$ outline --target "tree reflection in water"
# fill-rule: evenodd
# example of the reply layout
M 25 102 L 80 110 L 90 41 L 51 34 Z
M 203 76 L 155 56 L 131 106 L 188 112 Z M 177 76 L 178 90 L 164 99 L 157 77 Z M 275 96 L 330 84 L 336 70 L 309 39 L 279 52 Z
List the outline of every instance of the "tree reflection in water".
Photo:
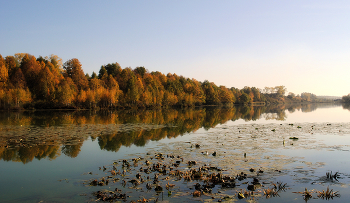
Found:
M 0 159 L 7 161 L 13 161 L 25 163 L 31 162 L 34 159 L 54 159 L 60 156 L 62 152 L 66 156 L 73 158 L 78 156 L 84 141 L 88 139 L 97 140 L 101 150 L 117 152 L 121 146 L 145 146 L 149 140 L 156 141 L 165 138 L 174 138 L 181 135 L 195 131 L 202 127 L 207 130 L 230 120 L 233 121 L 240 119 L 244 119 L 246 121 L 263 119 L 286 120 L 286 109 L 290 113 L 297 111 L 308 112 L 316 110 L 319 105 L 313 104 L 299 104 L 294 105 L 254 106 L 224 107 L 213 107 L 189 109 L 168 109 L 154 110 L 122 111 L 51 111 L 19 112 L 4 112 L 0 114 Z M 342 108 L 350 109 L 349 105 Z

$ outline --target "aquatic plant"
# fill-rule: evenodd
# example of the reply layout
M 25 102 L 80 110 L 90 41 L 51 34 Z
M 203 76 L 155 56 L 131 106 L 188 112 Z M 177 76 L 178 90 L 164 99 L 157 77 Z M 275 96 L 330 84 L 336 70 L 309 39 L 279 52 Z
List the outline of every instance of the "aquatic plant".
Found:
M 333 199 L 333 197 L 339 197 L 340 195 L 339 196 L 338 191 L 334 192 L 333 193 L 333 189 L 330 190 L 328 185 L 326 192 L 325 190 L 319 191 L 317 191 L 318 195 L 319 198 L 326 199 L 326 200 Z
M 201 192 L 197 190 L 193 192 L 193 197 L 200 197 L 201 196 Z
M 288 168 L 283 168 L 283 164 L 295 162 L 295 159 L 291 159 L 286 156 L 270 154 L 266 155 L 266 148 L 271 146 L 279 149 L 281 138 L 288 139 L 289 136 L 296 136 L 290 138 L 301 138 L 306 141 L 310 139 L 299 132 L 307 132 L 310 128 L 304 127 L 300 130 L 296 128 L 290 128 L 285 132 L 275 125 L 268 125 L 260 128 L 261 132 L 257 138 L 263 138 L 264 148 L 259 148 L 261 141 L 260 139 L 251 139 L 251 135 L 255 133 L 255 126 L 243 128 L 248 133 L 246 134 L 235 132 L 229 136 L 224 136 L 227 132 L 223 131 L 218 133 L 210 133 L 205 137 L 197 137 L 190 142 L 159 143 L 160 148 L 152 149 L 142 157 L 134 159 L 125 159 L 124 164 L 124 171 L 120 159 L 120 164 L 114 164 L 106 168 L 112 175 L 112 170 L 115 170 L 116 177 L 111 176 L 111 180 L 117 177 L 123 177 L 119 183 L 127 190 L 126 194 L 142 191 L 146 191 L 145 198 L 154 200 L 158 196 L 171 192 L 169 199 L 176 201 L 194 197 L 200 201 L 204 201 L 211 200 L 208 198 L 224 201 L 225 195 L 229 195 L 230 199 L 246 198 L 250 195 L 252 199 L 278 197 L 282 194 L 279 192 L 287 190 L 287 183 L 279 182 L 273 182 L 267 188 L 265 184 L 278 176 L 290 173 Z M 337 197 L 338 192 L 333 192 L 331 189 L 319 192 L 312 190 L 305 189 L 305 191 L 296 193 L 302 194 L 305 200 L 316 197 L 318 193 L 319 198 Z M 333 174 L 330 172 L 325 175 L 333 180 L 339 177 L 338 173 Z M 211 153 L 216 152 L 216 156 L 202 156 L 201 151 Z M 140 184 L 136 185 L 129 181 L 136 177 Z M 194 143 L 200 143 L 200 150 L 195 149 Z M 164 187 L 156 193 L 155 188 L 159 185 Z M 277 134 L 271 131 L 272 128 L 281 133 Z M 296 146 L 304 148 L 303 142 Z M 118 173 L 118 170 L 123 171 L 124 176 Z M 143 183 L 140 178 L 148 178 Z M 212 143 L 209 145 L 204 145 L 201 143 Z M 139 157 L 139 153 L 131 156 Z M 139 167 L 132 163 L 138 162 Z M 131 163 L 128 168 L 126 163 Z M 225 148 L 221 145 L 225 142 Z M 181 156 L 175 155 L 180 152 Z M 311 166 L 312 162 L 306 164 Z M 137 199 L 130 199 L 131 202 Z M 97 178 L 97 183 L 101 181 Z M 127 182 L 123 184 L 123 179 Z M 237 188 L 236 193 L 232 193 Z M 132 192 L 128 190 L 137 190 Z M 249 153 L 248 157 L 245 152 Z M 192 144 L 193 148 L 189 148 Z M 113 187 L 110 183 L 109 187 Z
M 312 192 L 313 194 L 314 190 L 307 190 L 307 189 L 306 187 L 304 192 L 292 192 L 295 193 L 299 193 L 303 195 L 305 201 L 306 201 L 311 198 L 312 198 Z
M 278 193 L 279 192 L 274 189 L 276 188 L 268 188 L 263 190 L 264 194 L 264 195 L 267 199 L 272 197 L 279 196 Z
M 333 176 L 332 171 L 331 172 L 327 172 L 326 174 L 326 178 L 331 180 L 332 182 L 333 180 L 333 179 L 337 181 L 339 180 L 336 178 L 339 178 L 339 175 L 337 171 Z
M 272 183 L 272 185 L 273 185 L 275 190 L 279 191 L 283 190 L 283 191 L 287 188 L 285 188 L 287 184 L 288 183 L 283 184 L 283 182 L 279 182 L 275 183 Z

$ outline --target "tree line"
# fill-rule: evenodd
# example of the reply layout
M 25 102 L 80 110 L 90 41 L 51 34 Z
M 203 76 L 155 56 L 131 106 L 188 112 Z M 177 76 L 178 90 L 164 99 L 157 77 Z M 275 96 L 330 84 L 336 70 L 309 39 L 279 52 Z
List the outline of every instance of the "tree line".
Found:
M 350 103 L 350 92 L 349 94 L 342 97 L 342 102 L 346 103 Z
M 169 73 L 165 75 L 158 71 L 150 72 L 143 67 L 137 67 L 133 69 L 129 67 L 122 69 L 118 63 L 110 63 L 106 65 L 102 65 L 98 73 L 85 74 L 79 60 L 74 58 L 63 63 L 61 58 L 55 55 L 36 57 L 26 53 L 17 53 L 13 56 L 7 56 L 3 58 L 0 54 L 0 108 L 6 109 L 11 108 L 90 108 L 127 108 L 136 107 L 140 108 L 167 107 L 185 107 L 207 105 L 227 105 L 260 102 L 278 103 L 287 101 L 309 101 L 302 97 L 292 94 L 285 96 L 286 90 L 285 86 L 267 87 L 262 90 L 255 87 L 246 87 L 239 89 L 232 87 L 219 86 L 207 80 L 203 82 Z

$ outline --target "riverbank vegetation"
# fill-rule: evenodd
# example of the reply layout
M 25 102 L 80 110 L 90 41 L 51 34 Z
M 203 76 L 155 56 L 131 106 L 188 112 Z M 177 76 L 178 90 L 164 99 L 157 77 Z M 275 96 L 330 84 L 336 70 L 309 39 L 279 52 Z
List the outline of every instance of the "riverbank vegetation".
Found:
M 106 65 L 102 65 L 98 73 L 85 74 L 79 59 L 73 58 L 63 63 L 62 59 L 55 55 L 37 58 L 27 53 L 18 53 L 13 56 L 0 57 L 0 109 L 51 109 L 55 108 L 72 109 L 115 108 L 144 108 L 167 107 L 184 107 L 208 105 L 227 105 L 260 103 L 258 104 L 275 103 L 316 102 L 328 102 L 333 100 L 321 99 L 310 93 L 303 93 L 299 95 L 290 92 L 288 96 L 285 96 L 287 90 L 284 86 L 268 87 L 262 89 L 247 86 L 242 89 L 231 87 L 219 86 L 207 80 L 202 82 L 171 73 L 166 75 L 157 71 L 149 72 L 143 67 L 137 67 L 133 69 L 129 67 L 122 69 L 118 63 L 110 63 Z
M 345 103 L 350 103 L 350 92 L 349 94 L 342 97 L 342 102 Z

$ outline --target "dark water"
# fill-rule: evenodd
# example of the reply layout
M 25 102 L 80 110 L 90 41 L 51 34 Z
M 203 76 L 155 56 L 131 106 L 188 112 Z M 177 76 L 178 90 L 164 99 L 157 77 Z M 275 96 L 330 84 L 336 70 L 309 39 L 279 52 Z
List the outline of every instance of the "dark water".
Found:
M 249 146 L 254 140 L 254 136 L 251 132 L 256 129 L 269 129 L 256 134 L 262 134 L 273 129 L 280 133 L 280 138 L 284 136 L 283 144 L 276 138 L 278 145 L 271 140 L 267 141 L 266 137 L 261 139 L 254 147 L 263 149 L 263 143 L 271 143 L 265 147 L 270 150 L 256 152 L 268 156 L 282 155 L 290 157 L 298 157 L 297 161 L 283 162 L 281 167 L 286 168 L 286 175 L 280 177 L 279 181 L 287 183 L 292 189 L 276 198 L 266 199 L 257 197 L 258 202 L 271 201 L 292 201 L 300 202 L 303 198 L 302 194 L 292 193 L 306 188 L 324 189 L 328 186 L 332 186 L 341 193 L 342 197 L 336 197 L 332 200 L 342 202 L 350 197 L 346 193 L 349 186 L 349 162 L 347 158 L 349 154 L 349 132 L 350 112 L 347 106 L 325 104 L 321 105 L 310 104 L 295 106 L 250 106 L 230 108 L 203 108 L 178 110 L 106 111 L 76 111 L 0 112 L 0 172 L 1 176 L 0 193 L 1 202 L 94 202 L 93 192 L 100 189 L 85 185 L 86 180 L 100 177 L 105 173 L 98 168 L 110 164 L 117 160 L 128 158 L 132 155 L 142 155 L 149 151 L 161 151 L 163 146 L 170 146 L 175 143 L 200 142 L 210 150 L 214 147 L 211 135 L 215 134 L 218 139 L 222 137 L 222 143 L 235 142 L 234 135 L 243 138 L 240 145 Z M 329 171 L 339 171 L 341 176 L 339 181 L 324 182 L 318 180 Z M 297 132 L 300 139 L 308 134 L 304 142 L 292 142 L 287 138 Z M 290 123 L 301 126 L 303 131 L 292 131 L 287 128 Z M 201 200 L 188 195 L 179 199 L 189 201 Z M 304 129 L 309 128 L 317 124 L 317 128 L 312 135 Z M 180 201 L 175 197 L 166 197 L 166 201 Z M 226 193 L 233 197 L 238 188 Z M 236 147 L 240 154 L 248 149 Z M 223 137 L 227 135 L 231 135 L 232 141 Z M 137 201 L 139 196 L 129 200 Z M 320 199 L 310 199 L 314 201 L 323 201 Z M 240 169 L 248 166 L 241 165 Z M 213 162 L 217 160 L 206 160 Z

